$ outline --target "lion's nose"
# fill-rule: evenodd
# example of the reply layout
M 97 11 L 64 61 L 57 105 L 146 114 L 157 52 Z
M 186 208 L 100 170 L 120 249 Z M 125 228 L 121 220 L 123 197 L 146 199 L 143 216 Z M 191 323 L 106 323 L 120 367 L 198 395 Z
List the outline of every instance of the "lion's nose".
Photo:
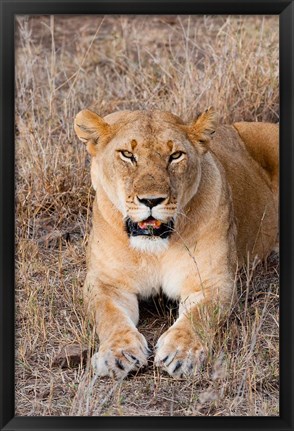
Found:
M 141 198 L 138 196 L 137 195 L 138 200 L 146 206 L 150 208 L 152 208 L 158 205 L 164 201 L 167 197 L 166 196 L 162 197 L 152 198 Z

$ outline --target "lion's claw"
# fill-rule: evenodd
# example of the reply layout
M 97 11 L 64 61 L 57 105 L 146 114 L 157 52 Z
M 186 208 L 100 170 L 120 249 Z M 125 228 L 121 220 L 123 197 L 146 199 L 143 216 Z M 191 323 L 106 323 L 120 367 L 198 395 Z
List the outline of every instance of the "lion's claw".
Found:
M 98 352 L 93 355 L 91 361 L 95 374 L 99 376 L 110 376 L 118 379 L 126 377 L 130 371 L 137 370 L 147 364 L 148 354 L 148 350 L 147 342 L 143 336 L 138 332 L 128 334 L 129 342 L 121 346 L 119 337 L 101 345 Z
M 200 366 L 204 359 L 205 351 L 195 334 L 185 331 L 184 335 L 178 329 L 171 328 L 159 338 L 156 348 L 155 365 L 162 368 L 174 377 L 190 376 L 195 374 L 196 371 L 199 370 Z

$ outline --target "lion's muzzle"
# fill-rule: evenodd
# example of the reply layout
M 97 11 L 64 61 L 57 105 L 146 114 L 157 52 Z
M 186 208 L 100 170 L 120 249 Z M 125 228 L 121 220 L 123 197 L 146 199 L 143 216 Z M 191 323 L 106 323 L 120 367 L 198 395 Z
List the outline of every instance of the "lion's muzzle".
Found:
M 165 206 L 164 204 L 167 203 L 168 197 L 167 195 L 137 195 L 135 200 L 140 208 L 148 209 L 149 214 L 144 215 L 141 219 L 135 221 L 133 217 L 130 215 L 126 221 L 126 229 L 129 236 L 134 237 L 142 236 L 143 237 L 147 237 L 168 238 L 173 231 L 174 223 L 172 218 L 162 214 L 161 213 Z
M 147 219 L 139 222 L 134 222 L 129 217 L 126 221 L 126 228 L 128 235 L 133 237 L 138 236 L 158 237 L 163 239 L 169 237 L 173 231 L 174 227 L 173 219 L 166 223 L 164 223 L 152 217 L 148 217 Z

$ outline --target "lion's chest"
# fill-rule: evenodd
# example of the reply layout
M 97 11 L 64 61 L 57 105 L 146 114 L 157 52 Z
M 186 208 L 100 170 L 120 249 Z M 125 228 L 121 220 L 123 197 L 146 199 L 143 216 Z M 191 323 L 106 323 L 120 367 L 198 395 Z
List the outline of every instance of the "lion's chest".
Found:
M 138 295 L 142 298 L 146 298 L 158 294 L 162 290 L 164 294 L 168 297 L 175 300 L 179 299 L 184 281 L 187 275 L 187 269 L 185 264 L 184 266 L 178 261 L 171 262 L 170 259 L 158 259 L 154 260 L 144 259 L 141 266 L 137 268 L 138 277 L 137 282 Z
M 169 298 L 175 300 L 179 300 L 181 293 L 181 289 L 186 276 L 185 272 L 181 272 L 177 266 L 176 267 L 165 270 L 162 268 L 156 268 L 156 271 L 154 267 L 142 273 L 142 277 L 138 281 L 137 287 L 138 291 L 138 296 L 144 299 L 157 294 L 161 291 Z
M 136 287 L 137 293 L 140 298 L 145 299 L 151 296 L 153 296 L 159 293 L 161 285 L 160 267 L 157 261 L 147 258 L 142 261 L 140 265 L 136 269 Z

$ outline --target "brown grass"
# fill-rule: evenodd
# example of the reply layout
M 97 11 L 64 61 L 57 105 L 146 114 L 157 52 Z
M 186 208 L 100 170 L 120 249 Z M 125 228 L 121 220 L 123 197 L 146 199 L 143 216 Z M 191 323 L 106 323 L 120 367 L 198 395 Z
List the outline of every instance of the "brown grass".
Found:
M 146 370 L 118 383 L 106 378 L 93 379 L 88 361 L 83 363 L 56 365 L 55 357 L 63 346 L 77 344 L 88 351 L 88 359 L 92 349 L 97 349 L 97 339 L 83 312 L 81 289 L 85 275 L 85 246 L 88 238 L 93 192 L 90 186 L 89 161 L 84 148 L 73 134 L 73 118 L 81 108 L 90 107 L 103 115 L 119 109 L 157 108 L 171 111 L 189 121 L 208 106 L 213 105 L 224 123 L 241 120 L 278 121 L 278 17 L 144 16 L 23 17 L 17 20 L 16 81 L 16 213 L 17 217 L 16 326 L 17 349 L 16 368 L 16 415 L 211 415 L 222 416 L 279 415 L 279 379 L 279 295 L 278 254 L 272 254 L 266 263 L 249 266 L 237 276 L 238 299 L 232 313 L 219 332 L 211 355 L 199 374 L 192 380 L 174 380 L 153 367 L 152 360 Z M 140 327 L 152 347 L 175 315 L 175 304 L 168 303 L 161 297 L 142 305 Z

